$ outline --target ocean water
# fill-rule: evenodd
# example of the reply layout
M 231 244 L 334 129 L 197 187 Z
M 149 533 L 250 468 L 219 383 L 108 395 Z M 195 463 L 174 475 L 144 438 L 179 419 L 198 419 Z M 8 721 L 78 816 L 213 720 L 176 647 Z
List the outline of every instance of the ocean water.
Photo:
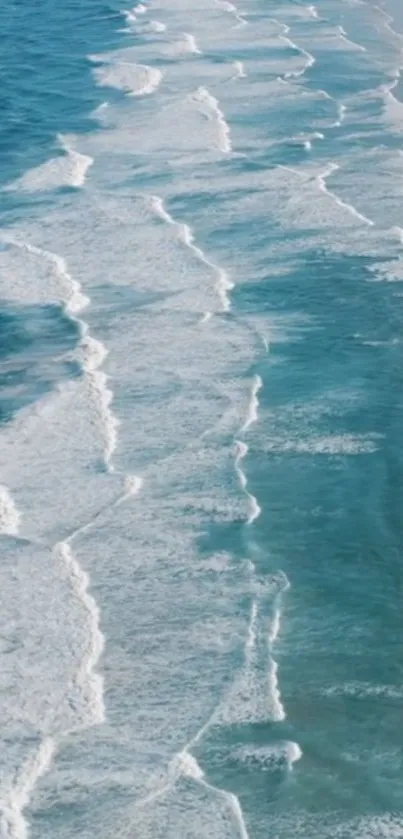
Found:
M 403 12 L 398 0 L 377 5 L 363 0 L 236 0 L 148 0 L 126 9 L 118 0 L 4 1 L 0 10 L 3 38 L 0 143 L 1 226 L 0 231 L 0 697 L 0 839 L 328 839 L 396 839 L 403 836 L 403 615 L 402 581 L 403 259 Z

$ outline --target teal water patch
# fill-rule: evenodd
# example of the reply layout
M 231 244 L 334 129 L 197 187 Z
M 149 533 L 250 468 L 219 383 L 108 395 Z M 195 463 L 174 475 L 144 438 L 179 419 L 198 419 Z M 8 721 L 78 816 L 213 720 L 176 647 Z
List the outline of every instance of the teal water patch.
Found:
M 3 36 L 1 55 L 2 73 L 2 85 L 0 95 L 2 118 L 0 129 L 0 183 L 11 181 L 29 168 L 43 163 L 55 149 L 56 135 L 66 132 L 77 132 L 94 129 L 90 114 L 102 101 L 102 92 L 94 85 L 88 55 L 99 50 L 117 48 L 124 40 L 124 36 L 117 31 L 123 28 L 124 21 L 117 2 L 77 2 L 73 0 L 56 4 L 48 0 L 39 5 L 32 3 L 18 3 L 13 0 L 5 0 L 0 9 L 0 26 Z

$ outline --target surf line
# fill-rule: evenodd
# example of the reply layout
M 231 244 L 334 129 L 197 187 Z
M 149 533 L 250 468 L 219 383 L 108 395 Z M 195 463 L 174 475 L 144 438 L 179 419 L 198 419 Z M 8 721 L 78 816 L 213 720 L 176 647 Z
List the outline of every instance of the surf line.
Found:
M 250 493 L 247 489 L 248 482 L 245 472 L 240 464 L 247 454 L 248 450 L 247 444 L 241 440 L 237 439 L 235 441 L 236 452 L 235 461 L 235 470 L 237 474 L 240 486 L 245 493 L 249 500 L 250 510 L 247 520 L 248 525 L 252 524 L 262 512 L 255 496 Z M 251 425 L 258 421 L 258 411 L 259 403 L 258 394 L 263 385 L 262 379 L 259 375 L 255 375 L 253 379 L 248 408 L 246 418 L 240 430 L 241 435 L 247 431 Z
M 212 262 L 205 254 L 203 250 L 195 244 L 195 238 L 192 230 L 188 224 L 176 221 L 166 210 L 162 198 L 153 194 L 150 198 L 151 210 L 162 220 L 172 226 L 177 228 L 180 240 L 194 253 L 198 260 L 212 270 L 216 277 L 215 288 L 221 304 L 221 309 L 224 313 L 229 311 L 231 306 L 228 292 L 234 287 L 225 269 Z M 202 317 L 202 322 L 208 321 L 211 317 L 211 312 L 206 312 Z
M 60 295 L 66 315 L 78 328 L 80 337 L 79 350 L 79 362 L 97 403 L 104 445 L 103 460 L 107 472 L 114 472 L 112 459 L 117 443 L 117 430 L 119 422 L 110 408 L 113 394 L 107 385 L 108 376 L 100 369 L 109 353 L 104 344 L 90 335 L 88 324 L 79 315 L 90 304 L 90 299 L 82 291 L 80 283 L 74 279 L 69 272 L 67 264 L 64 258 L 55 253 L 27 243 L 12 239 L 6 239 L 6 243 L 23 250 L 44 260 L 51 265 L 56 276 L 60 283 Z
M 300 172 L 292 167 L 283 164 L 279 164 L 279 168 L 290 172 L 306 182 L 307 183 L 315 183 L 321 192 L 328 195 L 338 206 L 348 211 L 353 216 L 368 226 L 373 227 L 375 222 L 361 213 L 351 204 L 344 201 L 335 193 L 327 188 L 326 179 L 334 172 L 340 169 L 339 165 L 335 163 L 330 163 L 324 171 L 318 175 L 312 178 L 307 172 Z
M 2 835 L 8 839 L 27 839 L 28 834 L 27 823 L 23 815 L 23 810 L 28 806 L 32 792 L 37 782 L 48 770 L 56 748 L 56 742 L 48 736 L 42 742 L 37 750 L 29 757 L 15 777 L 12 786 L 4 800 L 0 802 L 0 823 L 2 830 Z
M 234 16 L 234 17 L 237 22 L 236 28 L 247 25 L 249 23 L 244 16 L 240 13 L 235 5 L 227 0 L 216 0 L 216 5 L 224 11 L 226 11 Z
M 281 24 L 284 34 L 278 36 L 279 40 L 286 44 L 291 49 L 298 52 L 306 58 L 306 64 L 301 70 L 289 71 L 283 74 L 283 79 L 296 78 L 301 76 L 311 67 L 317 62 L 314 56 L 303 48 L 299 46 L 288 37 L 291 30 L 289 26 L 285 24 Z M 277 19 L 273 19 L 273 22 L 278 23 Z

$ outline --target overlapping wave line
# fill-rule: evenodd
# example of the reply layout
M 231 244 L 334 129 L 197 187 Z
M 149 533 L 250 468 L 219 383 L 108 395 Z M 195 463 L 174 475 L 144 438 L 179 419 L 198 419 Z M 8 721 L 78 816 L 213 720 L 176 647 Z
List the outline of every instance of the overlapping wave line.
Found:
M 48 770 L 56 749 L 56 741 L 50 737 L 46 737 L 32 753 L 14 777 L 9 791 L 0 802 L 0 831 L 2 839 L 27 839 L 28 833 L 28 826 L 23 812 L 29 803 L 33 789 L 38 781 Z
M 291 30 L 291 28 L 286 24 L 281 24 L 284 34 L 278 36 L 280 40 L 293 50 L 298 52 L 306 58 L 306 65 L 300 70 L 291 70 L 284 73 L 284 78 L 287 79 L 300 77 L 311 67 L 317 62 L 314 56 L 303 48 L 298 45 L 292 40 L 288 36 Z M 277 23 L 279 21 L 273 21 Z
M 78 327 L 80 338 L 78 357 L 82 370 L 94 395 L 98 413 L 101 421 L 102 435 L 104 439 L 104 447 L 103 458 L 106 471 L 113 472 L 114 468 L 112 458 L 117 442 L 117 436 L 118 420 L 114 415 L 110 407 L 113 396 L 112 392 L 107 385 L 107 376 L 100 368 L 109 354 L 103 343 L 90 335 L 88 324 L 79 315 L 90 304 L 90 299 L 83 293 L 80 283 L 73 278 L 69 272 L 65 259 L 59 255 L 26 242 L 14 239 L 6 239 L 8 243 L 42 259 L 51 265 L 60 283 L 60 295 L 67 317 Z
M 218 147 L 221 152 L 228 155 L 232 150 L 231 135 L 229 126 L 221 109 L 217 98 L 212 95 L 206 87 L 200 86 L 191 98 L 200 106 L 200 110 L 208 119 L 216 122 L 218 134 Z
M 118 421 L 110 407 L 112 393 L 107 386 L 107 375 L 98 369 L 107 357 L 107 351 L 103 343 L 89 335 L 89 326 L 80 316 L 91 300 L 83 293 L 80 283 L 71 276 L 65 259 L 59 255 L 26 242 L 4 236 L 3 242 L 9 246 L 18 248 L 46 261 L 54 272 L 59 284 L 59 294 L 67 317 L 77 326 L 80 338 L 78 350 L 78 358 L 84 375 L 89 385 L 100 420 L 102 435 L 104 439 L 103 461 L 107 473 L 115 472 L 112 459 L 116 447 Z M 74 598 L 80 602 L 87 621 L 86 631 L 87 645 L 84 654 L 79 660 L 73 682 L 78 689 L 90 713 L 83 723 L 76 722 L 79 727 L 103 723 L 105 716 L 102 677 L 96 673 L 96 667 L 103 649 L 104 642 L 100 627 L 99 609 L 95 600 L 89 592 L 90 580 L 73 553 L 71 543 L 76 537 L 96 524 L 104 510 L 101 510 L 93 519 L 75 530 L 63 541 L 53 547 L 54 556 L 66 570 Z M 27 824 L 22 811 L 27 807 L 36 782 L 49 768 L 58 743 L 57 738 L 47 737 L 16 774 L 9 791 L 0 802 L 0 830 L 5 839 L 25 839 L 27 835 Z M 0 534 L 18 535 L 21 515 L 7 487 L 0 485 Z M 143 482 L 139 476 L 127 475 L 124 480 L 123 490 L 112 505 L 116 507 L 140 491 Z
M 248 481 L 246 475 L 241 466 L 242 461 L 246 456 L 248 452 L 248 445 L 242 440 L 235 440 L 235 441 L 236 452 L 235 461 L 235 468 L 241 488 L 246 494 L 249 500 L 250 508 L 247 524 L 251 524 L 257 519 L 261 512 L 261 509 L 257 501 L 256 497 L 247 490 Z M 258 419 L 258 409 L 259 405 L 258 394 L 263 385 L 262 379 L 259 375 L 255 375 L 252 384 L 249 403 L 245 420 L 239 432 L 243 435 Z
M 351 204 L 342 200 L 336 193 L 328 189 L 326 182 L 327 178 L 340 169 L 340 165 L 333 162 L 330 162 L 323 172 L 312 177 L 305 171 L 300 171 L 292 167 L 283 164 L 279 164 L 279 168 L 283 169 L 290 172 L 306 182 L 311 182 L 315 183 L 320 191 L 326 194 L 340 207 L 344 209 L 362 223 L 369 227 L 374 227 L 374 221 L 360 212 Z
M 4 187 L 5 192 L 21 190 L 27 192 L 45 191 L 62 187 L 69 187 L 77 189 L 82 188 L 85 184 L 88 171 L 94 162 L 92 157 L 78 152 L 73 148 L 65 137 L 59 134 L 56 139 L 64 154 L 57 157 L 53 157 L 44 163 L 27 171 L 21 176 Z
M 245 16 L 241 14 L 235 4 L 226 0 L 215 0 L 217 6 L 223 10 L 228 12 L 234 17 L 237 22 L 237 26 L 245 26 L 248 22 Z
M 226 270 L 210 260 L 199 246 L 195 244 L 195 239 L 193 231 L 189 225 L 175 220 L 172 216 L 165 208 L 163 199 L 157 195 L 150 196 L 151 210 L 163 221 L 177 229 L 180 240 L 194 253 L 198 260 L 208 267 L 215 275 L 217 279 L 215 286 L 221 307 L 222 312 L 228 312 L 231 306 L 229 295 L 229 291 L 233 288 L 233 284 Z M 203 316 L 203 320 L 207 320 L 211 316 L 212 312 L 206 312 Z

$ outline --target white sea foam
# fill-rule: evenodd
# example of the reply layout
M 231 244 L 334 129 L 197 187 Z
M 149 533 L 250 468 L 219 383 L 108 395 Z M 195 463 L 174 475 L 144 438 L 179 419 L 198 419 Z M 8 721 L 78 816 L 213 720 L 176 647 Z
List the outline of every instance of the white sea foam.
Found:
M 149 29 L 154 32 L 159 33 L 165 32 L 167 27 L 164 23 L 157 20 L 150 20 L 148 24 Z
M 261 509 L 255 497 L 247 491 L 247 484 L 248 482 L 245 474 L 240 464 L 242 459 L 246 456 L 248 449 L 247 445 L 240 441 L 236 440 L 235 442 L 237 451 L 235 459 L 235 468 L 241 488 L 245 491 L 249 501 L 249 512 L 247 520 L 247 524 L 252 524 L 257 519 L 261 512 Z
M 389 699 L 400 703 L 403 698 L 403 689 L 392 685 L 382 684 L 374 684 L 366 682 L 354 681 L 356 682 L 348 682 L 334 685 L 328 688 L 323 688 L 321 694 L 328 697 L 337 696 L 349 696 L 358 699 L 366 699 L 375 697 L 379 697 L 385 699 Z
M 65 311 L 69 318 L 78 325 L 81 338 L 77 354 L 83 370 L 86 375 L 96 403 L 105 444 L 104 455 L 105 465 L 108 471 L 113 471 L 112 457 L 116 447 L 118 422 L 110 407 L 113 396 L 112 392 L 107 386 L 107 375 L 98 369 L 104 362 L 108 354 L 107 350 L 104 345 L 89 334 L 88 324 L 82 319 L 77 316 L 90 302 L 88 297 L 83 294 L 81 286 L 70 274 L 65 259 L 59 255 L 27 243 L 11 240 L 13 245 L 37 256 L 43 259 L 51 265 L 60 284 L 60 299 L 65 303 Z
M 92 57 L 92 60 L 101 61 L 105 62 L 102 66 L 94 68 L 93 73 L 96 80 L 99 85 L 118 89 L 134 96 L 140 96 L 152 94 L 157 89 L 161 82 L 162 78 L 162 74 L 159 69 L 148 66 L 111 58 L 104 58 L 100 57 Z
M 185 54 L 202 55 L 201 51 L 198 47 L 195 36 L 193 34 L 185 32 L 180 40 L 174 44 L 174 50 L 180 53 Z
M 253 379 L 249 404 L 246 418 L 244 423 L 241 428 L 241 433 L 245 432 L 249 427 L 257 421 L 258 417 L 258 409 L 259 405 L 258 394 L 263 385 L 262 379 L 259 375 L 255 375 Z
M 55 740 L 46 737 L 42 742 L 37 750 L 32 753 L 16 776 L 8 794 L 0 800 L 0 830 L 2 839 L 27 839 L 28 833 L 28 826 L 23 814 L 30 801 L 32 792 L 37 782 L 49 769 L 56 747 Z
M 184 759 L 182 763 L 182 773 L 203 785 L 208 790 L 215 795 L 223 799 L 228 805 L 233 814 L 235 824 L 237 825 L 240 839 L 249 839 L 241 807 L 238 799 L 234 794 L 208 783 L 205 779 L 205 775 L 198 765 L 196 760 L 188 753 L 184 753 Z
M 248 630 L 244 648 L 244 664 L 214 715 L 213 723 L 219 725 L 259 722 L 267 720 L 280 721 L 284 720 L 286 715 L 282 702 L 278 681 L 278 666 L 273 656 L 273 648 L 279 634 L 281 621 L 281 600 L 283 592 L 289 587 L 289 582 L 283 573 L 279 573 L 271 580 L 255 580 L 252 587 L 254 594 L 251 607 Z
M 77 188 L 84 187 L 87 173 L 93 162 L 93 157 L 78 152 L 71 146 L 63 136 L 59 134 L 58 139 L 64 154 L 56 158 L 53 158 L 41 165 L 25 172 L 21 177 L 7 186 L 5 190 L 21 190 L 31 192 L 56 189 L 67 186 Z
M 14 501 L 11 496 L 9 491 L 6 486 L 0 485 L 0 533 L 13 535 L 17 535 L 19 531 L 20 519 L 20 513 L 17 508 Z
M 290 32 L 290 27 L 286 25 L 283 25 L 284 34 L 278 36 L 280 40 L 293 50 L 301 54 L 306 60 L 304 67 L 299 70 L 291 70 L 284 73 L 284 77 L 286 80 L 292 78 L 297 78 L 303 75 L 309 68 L 315 64 L 316 60 L 314 56 L 303 48 L 299 46 L 288 37 L 288 33 Z
M 347 434 L 310 437 L 307 438 L 290 436 L 286 438 L 280 437 L 273 437 L 266 441 L 263 448 L 267 452 L 275 452 L 317 455 L 350 455 L 369 454 L 373 453 L 379 449 L 380 441 L 375 435 L 369 436 L 365 436 Z
M 227 0 L 216 0 L 216 3 L 220 8 L 229 13 L 234 17 L 237 22 L 237 26 L 242 26 L 247 25 L 247 19 L 240 13 L 235 5 Z
M 86 698 L 94 725 L 103 722 L 105 718 L 105 710 L 103 696 L 103 679 L 95 672 L 95 668 L 102 653 L 104 645 L 104 639 L 99 627 L 99 609 L 93 597 L 88 593 L 89 577 L 82 569 L 73 554 L 70 546 L 67 542 L 57 544 L 54 549 L 55 555 L 59 561 L 64 563 L 67 569 L 73 592 L 82 605 L 88 617 L 87 635 L 88 647 L 82 659 L 79 663 L 74 679 L 76 685 L 83 697 Z
M 292 770 L 294 763 L 301 759 L 302 755 L 302 751 L 297 743 L 292 741 L 281 741 L 265 746 L 256 746 L 246 745 L 233 750 L 230 757 L 244 764 L 251 769 L 255 768 L 265 771 L 275 771 L 283 769 Z
M 326 182 L 327 180 L 332 174 L 340 169 L 339 165 L 333 162 L 327 165 L 325 170 L 314 177 L 312 182 L 316 183 L 320 191 L 327 195 L 341 208 L 345 210 L 351 215 L 368 226 L 373 227 L 374 223 L 373 221 L 361 213 L 351 204 L 342 200 L 337 194 L 329 189 Z M 297 170 L 287 166 L 278 167 L 292 172 L 300 178 L 309 182 L 310 179 L 306 172 Z
M 340 127 L 344 121 L 347 110 L 347 108 L 343 103 L 339 103 L 338 106 L 338 117 L 334 124 L 330 127 Z
M 176 221 L 165 209 L 163 201 L 159 196 L 151 196 L 151 207 L 155 214 L 168 224 L 172 225 L 177 228 L 179 236 L 183 243 L 190 248 L 199 260 L 213 271 L 217 278 L 216 288 L 223 312 L 227 312 L 230 308 L 230 300 L 228 292 L 233 288 L 233 284 L 230 280 L 226 271 L 208 259 L 204 253 L 204 251 L 195 244 L 194 235 L 189 225 Z M 211 312 L 206 312 L 203 318 L 204 322 L 210 320 Z
M 358 51 L 365 52 L 367 51 L 365 47 L 358 43 L 353 41 L 348 37 L 348 33 L 347 33 L 342 25 L 339 25 L 338 28 L 340 35 L 341 40 L 353 47 Z
M 222 111 L 219 106 L 218 100 L 204 87 L 199 87 L 193 97 L 194 101 L 198 104 L 202 113 L 210 120 L 214 120 L 217 126 L 218 142 L 218 147 L 221 152 L 228 154 L 232 151 L 230 135 L 230 129 Z
M 232 79 L 235 79 L 246 78 L 247 73 L 246 75 L 244 64 L 242 61 L 235 61 L 234 64 L 234 68 L 236 72 Z

